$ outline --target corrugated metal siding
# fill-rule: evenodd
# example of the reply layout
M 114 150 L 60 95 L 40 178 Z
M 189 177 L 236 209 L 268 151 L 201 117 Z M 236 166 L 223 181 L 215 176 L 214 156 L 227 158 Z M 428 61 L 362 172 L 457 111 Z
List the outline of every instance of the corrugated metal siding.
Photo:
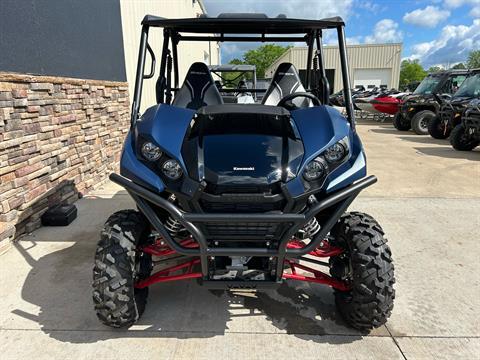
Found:
M 120 0 L 121 8 L 126 70 L 129 87 L 130 97 L 132 96 L 134 89 L 142 18 L 147 14 L 168 18 L 185 18 L 196 17 L 204 12 L 199 1 L 185 0 Z M 209 64 L 219 64 L 219 45 L 215 42 L 185 42 L 179 44 L 178 50 L 179 60 L 180 86 L 182 82 L 185 74 L 191 64 L 196 61 L 205 62 Z M 163 30 L 158 28 L 152 28 L 149 32 L 149 43 L 155 53 L 157 60 L 156 74 L 158 75 L 161 52 L 163 41 Z M 155 96 L 155 89 L 156 75 L 154 78 L 145 80 L 143 85 L 141 111 L 156 103 Z M 147 54 L 146 72 L 148 72 L 150 67 L 149 57 Z M 204 59 L 206 54 L 210 54 L 208 60 Z
M 360 45 L 351 45 L 347 47 L 350 74 L 353 79 L 355 78 L 355 69 L 391 69 L 391 80 L 387 86 L 397 88 L 399 83 L 400 68 L 402 44 L 364 44 Z M 306 69 L 307 55 L 307 47 L 293 47 L 274 62 L 266 71 L 266 75 L 271 77 L 280 63 L 285 62 L 290 62 L 295 65 L 298 69 Z M 335 69 L 334 88 L 334 92 L 339 91 L 342 87 L 341 67 L 340 63 L 338 46 L 324 46 L 324 57 L 326 69 Z

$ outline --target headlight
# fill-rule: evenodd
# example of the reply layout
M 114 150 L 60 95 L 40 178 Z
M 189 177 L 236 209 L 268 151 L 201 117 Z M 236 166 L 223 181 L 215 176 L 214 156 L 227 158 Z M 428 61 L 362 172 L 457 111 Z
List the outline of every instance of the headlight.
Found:
M 319 159 L 315 159 L 308 163 L 305 168 L 303 174 L 304 178 L 308 181 L 311 181 L 316 180 L 324 176 L 327 172 L 327 168 L 326 164 Z
M 141 150 L 142 155 L 146 160 L 151 161 L 156 161 L 162 156 L 162 152 L 160 148 L 152 143 L 151 142 L 147 142 L 142 145 Z
M 345 146 L 340 142 L 337 142 L 337 143 L 330 147 L 325 151 L 324 156 L 327 161 L 331 163 L 337 162 L 343 159 L 347 153 Z
M 183 172 L 181 167 L 179 163 L 175 160 L 170 159 L 170 160 L 165 161 L 162 166 L 162 171 L 164 175 L 173 180 L 177 180 L 178 179 L 182 176 Z
M 314 181 L 325 177 L 343 163 L 350 151 L 349 140 L 348 135 L 328 148 L 305 166 L 303 173 L 305 180 L 310 181 Z

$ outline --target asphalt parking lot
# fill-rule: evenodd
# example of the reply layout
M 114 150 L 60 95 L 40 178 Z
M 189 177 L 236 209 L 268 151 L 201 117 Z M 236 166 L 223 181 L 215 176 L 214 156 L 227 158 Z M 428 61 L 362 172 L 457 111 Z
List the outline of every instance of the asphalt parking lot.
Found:
M 392 316 L 386 326 L 365 335 L 347 327 L 335 309 L 331 289 L 321 286 L 293 283 L 283 285 L 279 290 L 255 294 L 211 292 L 190 281 L 152 286 L 146 312 L 138 323 L 128 330 L 112 330 L 100 324 L 94 314 L 90 291 L 94 250 L 100 228 L 113 211 L 131 206 L 132 202 L 124 191 L 108 183 L 77 202 L 79 217 L 70 226 L 63 228 L 42 228 L 18 241 L 8 252 L 0 257 L 0 358 L 5 359 L 33 358 L 38 359 L 62 358 L 71 359 L 97 358 L 180 359 L 194 358 L 255 359 L 290 357 L 309 359 L 331 358 L 348 359 L 472 359 L 480 357 L 480 244 L 480 149 L 467 153 L 454 152 L 448 142 L 396 131 L 391 125 L 366 121 L 358 125 L 367 152 L 369 172 L 378 176 L 379 182 L 364 192 L 352 205 L 352 209 L 368 212 L 379 220 L 389 238 L 396 266 L 396 302 Z

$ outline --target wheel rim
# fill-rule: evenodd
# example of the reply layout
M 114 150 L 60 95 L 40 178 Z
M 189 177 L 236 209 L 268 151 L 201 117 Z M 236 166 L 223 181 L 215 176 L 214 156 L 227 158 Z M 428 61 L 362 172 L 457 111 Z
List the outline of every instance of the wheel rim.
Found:
M 425 117 L 421 119 L 420 124 L 419 124 L 421 129 L 423 130 L 427 130 L 428 125 L 428 121 Z

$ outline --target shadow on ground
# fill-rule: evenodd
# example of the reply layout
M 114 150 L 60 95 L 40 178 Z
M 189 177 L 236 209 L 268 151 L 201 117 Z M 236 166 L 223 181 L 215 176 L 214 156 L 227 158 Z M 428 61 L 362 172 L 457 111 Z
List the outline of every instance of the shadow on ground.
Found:
M 31 268 L 22 286 L 22 299 L 39 307 L 38 315 L 26 312 L 20 308 L 13 309 L 12 313 L 38 323 L 40 329 L 51 337 L 63 342 L 76 343 L 91 343 L 114 338 L 142 337 L 185 338 L 207 338 L 231 332 L 288 333 L 307 340 L 332 343 L 348 343 L 361 339 L 361 333 L 347 327 L 335 309 L 331 288 L 299 283 L 285 284 L 275 291 L 252 293 L 235 293 L 220 291 L 210 291 L 200 286 L 193 280 L 153 285 L 150 289 L 149 301 L 145 312 L 137 324 L 128 329 L 111 329 L 99 323 L 94 313 L 91 295 L 91 284 L 94 252 L 100 228 L 110 213 L 130 204 L 127 195 L 120 194 L 108 199 L 88 197 L 80 202 L 78 219 L 67 228 L 43 229 L 39 234 L 18 242 L 15 247 Z M 36 259 L 31 256 L 30 249 L 35 246 L 47 248 L 46 254 Z M 56 240 L 74 244 L 56 251 L 59 246 L 51 242 Z M 340 336 L 311 337 L 325 334 Z M 56 232 L 54 237 L 48 236 L 49 232 Z

